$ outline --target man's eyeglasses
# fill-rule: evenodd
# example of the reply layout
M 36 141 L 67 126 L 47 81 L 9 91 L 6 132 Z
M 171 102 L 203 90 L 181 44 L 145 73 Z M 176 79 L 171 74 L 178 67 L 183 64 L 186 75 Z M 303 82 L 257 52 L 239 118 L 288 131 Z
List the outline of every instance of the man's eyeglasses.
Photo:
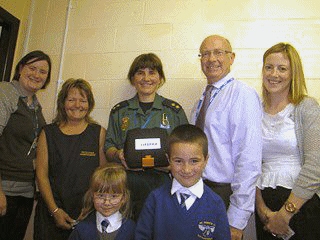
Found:
M 206 60 L 210 58 L 211 54 L 212 54 L 217 58 L 219 58 L 225 55 L 225 54 L 232 53 L 231 51 L 224 50 L 218 49 L 214 49 L 216 50 L 205 51 L 202 53 L 198 54 L 198 56 L 202 59 Z
M 94 193 L 95 200 L 100 203 L 104 203 L 108 200 L 110 204 L 115 205 L 119 204 L 121 202 L 123 195 L 124 194 L 112 194 L 98 193 Z

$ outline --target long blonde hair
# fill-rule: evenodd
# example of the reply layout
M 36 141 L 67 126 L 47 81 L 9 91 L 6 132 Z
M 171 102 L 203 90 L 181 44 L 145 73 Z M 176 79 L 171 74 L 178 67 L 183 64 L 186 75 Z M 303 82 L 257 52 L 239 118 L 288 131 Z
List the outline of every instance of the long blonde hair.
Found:
M 301 60 L 299 54 L 295 48 L 291 45 L 287 43 L 283 43 L 281 42 L 271 47 L 264 53 L 263 58 L 263 67 L 264 69 L 266 59 L 270 54 L 277 53 L 282 53 L 288 57 L 290 63 L 292 75 L 292 80 L 290 86 L 288 100 L 295 105 L 299 104 L 303 99 L 303 98 L 307 96 L 307 92 L 306 83 Z M 269 103 L 269 96 L 268 92 L 262 82 L 262 93 L 263 103 L 266 107 Z
M 115 163 L 108 163 L 102 167 L 98 167 L 93 174 L 90 182 L 90 186 L 84 197 L 84 202 L 82 211 L 79 220 L 86 218 L 91 212 L 95 210 L 93 200 L 95 192 L 104 193 L 111 193 L 122 194 L 123 196 L 122 204 L 120 208 L 120 213 L 127 219 L 130 215 L 130 196 L 129 191 L 127 185 L 127 176 L 124 168 L 122 165 Z

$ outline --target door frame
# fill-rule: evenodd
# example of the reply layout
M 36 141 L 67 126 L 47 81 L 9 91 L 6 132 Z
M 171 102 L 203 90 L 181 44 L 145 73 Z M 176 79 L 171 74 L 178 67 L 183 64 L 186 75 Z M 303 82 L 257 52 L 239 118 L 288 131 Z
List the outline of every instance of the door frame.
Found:
M 0 81 L 10 81 L 10 79 L 14 57 L 15 50 L 20 22 L 20 20 L 1 7 L 0 8 L 0 24 L 1 28 L 0 39 Z

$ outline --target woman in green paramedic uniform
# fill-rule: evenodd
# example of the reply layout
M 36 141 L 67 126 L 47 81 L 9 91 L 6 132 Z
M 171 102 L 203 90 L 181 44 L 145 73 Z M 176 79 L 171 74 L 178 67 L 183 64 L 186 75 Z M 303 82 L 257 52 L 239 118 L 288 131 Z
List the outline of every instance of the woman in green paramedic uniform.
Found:
M 131 194 L 133 219 L 137 220 L 139 214 L 143 204 L 150 191 L 159 186 L 169 179 L 168 172 L 155 168 L 140 170 L 132 170 L 128 169 L 124 156 L 123 149 L 126 136 L 128 130 L 136 128 L 152 128 L 157 127 L 165 129 L 169 135 L 176 126 L 188 123 L 188 121 L 184 111 L 178 103 L 160 96 L 155 92 L 165 83 L 165 77 L 161 61 L 155 54 L 151 53 L 142 54 L 135 58 L 129 70 L 128 77 L 129 81 L 137 89 L 137 94 L 131 99 L 120 102 L 113 107 L 110 114 L 106 140 L 106 154 L 109 161 L 121 162 L 127 169 L 128 179 L 128 183 Z

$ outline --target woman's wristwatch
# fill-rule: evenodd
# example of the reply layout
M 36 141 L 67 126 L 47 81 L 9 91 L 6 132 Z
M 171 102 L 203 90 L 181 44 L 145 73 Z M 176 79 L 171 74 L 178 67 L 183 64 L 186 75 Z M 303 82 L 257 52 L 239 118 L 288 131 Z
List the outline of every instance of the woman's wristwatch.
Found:
M 294 214 L 298 212 L 298 210 L 295 204 L 289 201 L 286 201 L 284 205 L 286 211 L 290 213 Z

